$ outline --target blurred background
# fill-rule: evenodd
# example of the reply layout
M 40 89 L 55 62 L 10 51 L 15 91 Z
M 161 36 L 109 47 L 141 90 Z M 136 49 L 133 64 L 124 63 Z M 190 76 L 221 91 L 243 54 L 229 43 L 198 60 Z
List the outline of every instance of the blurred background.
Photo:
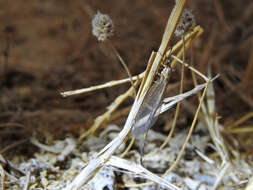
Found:
M 28 137 L 35 131 L 39 134 L 51 133 L 56 139 L 63 138 L 70 134 L 79 136 L 80 132 L 87 130 L 97 116 L 105 112 L 107 107 L 116 97 L 129 89 L 130 83 L 86 94 L 65 98 L 60 97 L 59 92 L 87 87 L 113 80 L 126 78 L 127 74 L 111 50 L 104 44 L 98 42 L 91 32 L 91 20 L 98 10 L 103 13 L 107 14 L 112 18 L 115 28 L 114 36 L 110 39 L 125 61 L 133 76 L 144 71 L 151 52 L 158 50 L 164 29 L 175 1 L 161 0 L 154 1 L 148 0 L 108 0 L 104 1 L 80 0 L 70 1 L 64 0 L 47 0 L 39 1 L 35 0 L 19 1 L 11 0 L 5 1 L 1 0 L 0 5 L 0 142 L 0 149 L 14 141 Z M 197 40 L 192 49 L 191 54 L 187 53 L 186 61 L 189 61 L 191 56 L 193 65 L 206 75 L 209 64 L 214 75 L 218 74 L 222 75 L 214 83 L 216 93 L 215 97 L 218 115 L 222 124 L 227 127 L 245 115 L 251 113 L 253 106 L 252 88 L 253 80 L 253 4 L 251 0 L 238 1 L 224 0 L 188 0 L 188 8 L 192 10 L 197 24 L 204 28 L 204 34 Z M 180 117 L 184 126 L 192 120 L 197 101 L 192 99 L 188 103 L 183 105 Z M 251 133 L 240 133 L 231 135 L 236 137 L 243 146 L 243 150 L 251 154 L 252 142 Z M 170 85 L 180 82 L 180 69 L 178 68 L 172 76 Z M 186 72 L 185 89 L 189 89 L 193 86 L 190 73 Z M 170 96 L 178 94 L 178 88 L 171 88 L 165 95 Z M 169 113 L 159 120 L 160 126 L 173 114 Z M 113 122 L 121 126 L 124 122 L 124 117 L 119 117 Z M 133 99 L 130 98 L 120 109 L 130 106 Z M 250 119 L 243 123 L 248 127 L 252 125 L 252 120 Z M 171 46 L 179 39 L 174 37 Z

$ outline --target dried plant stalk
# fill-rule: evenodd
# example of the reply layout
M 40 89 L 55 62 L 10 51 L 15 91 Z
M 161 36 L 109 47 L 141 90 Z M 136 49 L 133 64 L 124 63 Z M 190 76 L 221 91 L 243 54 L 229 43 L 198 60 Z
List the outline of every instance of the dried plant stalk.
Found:
M 209 79 L 204 90 L 202 94 L 202 96 L 200 100 L 200 102 L 197 109 L 193 120 L 189 131 L 184 143 L 178 155 L 176 160 L 175 161 L 170 167 L 164 174 L 164 176 L 168 175 L 168 173 L 172 171 L 179 161 L 189 140 L 194 129 L 195 125 L 197 121 L 198 115 L 200 111 L 201 107 L 205 97 L 208 86 L 211 80 L 212 79 Z
M 4 183 L 5 177 L 5 172 L 1 164 L 0 165 L 0 177 L 1 175 L 0 182 L 0 186 L 2 190 L 4 190 L 4 185 L 5 181 Z
M 206 81 L 208 81 L 207 77 L 206 77 L 201 73 L 196 70 L 192 67 L 181 61 L 180 59 L 183 55 L 185 50 L 189 48 L 192 43 L 203 33 L 203 29 L 201 27 L 197 26 L 191 34 L 187 35 L 186 39 L 188 40 L 186 42 L 177 55 L 178 56 L 171 56 L 174 58 L 171 64 L 172 69 L 175 66 L 177 62 L 182 63 L 182 64 L 198 74 L 199 75 Z M 165 147 L 165 146 L 169 141 L 172 136 L 173 133 L 176 125 L 176 122 L 179 112 L 180 101 L 177 105 L 177 106 L 174 118 L 173 120 L 172 127 L 166 139 L 160 147 L 160 150 Z M 180 89 L 180 93 L 182 93 L 182 82 L 181 80 Z M 183 45 L 183 38 L 182 40 L 181 39 Z
M 193 32 L 188 35 L 186 35 L 185 40 L 186 41 L 185 46 L 186 49 L 190 47 L 194 40 L 198 38 L 203 32 L 203 30 L 200 26 L 196 26 L 193 31 Z M 184 50 L 182 47 L 180 51 L 177 55 L 178 58 L 181 58 L 183 56 Z M 177 59 L 174 59 L 171 64 L 171 67 L 174 68 L 178 61 Z M 182 42 L 183 45 L 183 40 L 181 40 Z
M 80 140 L 82 140 L 88 136 L 94 134 L 97 129 L 106 121 L 108 121 L 111 115 L 121 104 L 124 101 L 130 96 L 134 93 L 135 89 L 134 87 L 131 87 L 128 91 L 121 95 L 116 98 L 114 102 L 110 105 L 108 110 L 102 115 L 98 116 L 95 120 L 94 123 L 89 130 L 82 134 L 81 135 L 79 139 Z M 137 80 L 134 85 L 135 86 L 137 86 L 139 84 L 140 80 Z
M 199 37 L 203 32 L 203 28 L 200 26 L 196 26 L 193 30 L 193 31 L 186 35 L 185 36 L 185 42 L 189 41 L 189 39 L 194 39 L 195 37 L 195 39 Z M 180 48 L 182 48 L 183 44 L 183 40 L 182 39 L 178 42 L 177 43 L 177 44 L 172 47 L 172 49 L 167 51 L 165 55 L 165 57 L 166 59 L 170 57 L 174 52 Z
M 133 162 L 126 160 L 120 158 L 115 156 L 112 156 L 108 162 L 105 164 L 108 165 L 124 169 L 124 170 L 132 172 L 133 174 L 142 176 L 147 179 L 153 181 L 170 189 L 174 190 L 179 190 L 179 188 L 174 185 L 170 183 L 164 179 L 154 174 L 146 169 L 142 166 Z
M 157 53 L 154 60 L 151 64 L 150 72 L 146 72 L 145 75 L 144 79 L 146 79 L 147 80 L 143 80 L 142 83 L 143 88 L 140 88 L 139 92 L 139 96 L 137 96 L 138 98 L 142 95 L 144 97 L 148 90 L 150 88 L 154 77 L 163 59 L 163 56 L 165 56 L 167 49 L 168 51 L 169 43 L 170 41 L 178 23 L 185 6 L 186 6 L 186 0 L 178 0 L 177 2 L 176 0 L 176 5 L 172 11 L 172 12 L 166 26 L 165 31 L 163 35 L 162 41 L 158 51 L 160 53 Z
M 124 98 L 120 98 L 121 101 L 117 101 L 117 98 L 115 101 L 107 112 L 97 118 L 91 128 L 80 136 L 80 140 L 82 140 L 89 135 L 94 133 L 101 125 L 104 121 L 109 120 L 109 119 L 111 115 L 128 96 L 129 92 L 125 92 L 127 93 L 120 96 L 121 97 L 126 97 Z M 110 86 L 115 85 L 121 84 L 121 82 L 125 82 L 130 80 L 129 77 L 128 79 L 124 79 L 119 81 L 113 81 L 106 83 L 102 85 L 92 87 L 80 90 L 64 92 L 65 96 L 68 94 L 69 95 L 82 93 L 100 89 L 108 87 L 112 87 Z M 203 31 L 203 29 L 199 26 L 195 27 L 195 28 L 192 33 L 186 36 L 187 41 L 188 40 L 192 39 L 191 40 L 190 44 L 189 42 L 185 44 L 185 49 L 189 48 L 190 45 L 193 41 L 195 39 L 201 35 Z M 181 40 L 170 50 L 167 52 L 166 56 L 168 56 L 172 53 L 174 52 L 183 45 L 182 40 Z M 150 59 L 149 63 L 151 63 L 152 63 L 154 59 L 157 54 L 153 52 Z M 193 68 L 187 65 L 185 65 L 196 72 L 201 76 L 203 77 L 204 76 L 206 80 L 207 80 L 205 76 Z M 144 76 L 144 72 L 132 78 L 134 79 L 141 78 Z M 147 71 L 149 71 L 151 67 L 151 64 L 149 64 L 147 68 Z M 179 62 L 181 61 L 177 59 L 178 63 Z M 178 56 L 182 55 L 180 54 L 180 52 Z M 117 102 L 117 104 L 114 103 Z
M 98 90 L 106 88 L 111 87 L 129 82 L 130 82 L 131 79 L 130 78 L 126 78 L 126 79 L 111 81 L 104 84 L 94 86 L 86 88 L 75 90 L 67 91 L 59 93 L 64 97 L 67 97 L 73 95 L 82 94 Z M 194 37 L 195 38 L 199 37 L 203 32 L 203 30 L 200 26 L 196 26 L 193 31 L 189 34 L 185 36 L 185 41 L 188 41 L 189 39 Z M 183 46 L 183 41 L 181 40 L 175 45 L 174 45 L 172 49 L 167 51 L 165 57 L 166 60 L 169 57 L 176 51 Z M 147 71 L 149 72 L 151 67 L 150 67 L 146 69 L 146 71 L 136 76 L 134 76 L 133 75 L 132 80 L 137 80 L 138 78 L 142 79 L 144 77 L 144 80 L 146 80 L 147 76 L 145 73 Z M 156 53 L 153 52 L 150 58 L 150 59 L 149 63 L 153 63 L 154 59 L 155 59 Z M 192 68 L 190 67 L 189 67 L 190 69 Z M 145 75 L 145 77 L 143 76 Z M 141 88 L 143 88 L 142 86 Z
M 132 138 L 128 146 L 125 150 L 120 156 L 122 158 L 126 155 L 133 145 L 135 140 L 135 138 Z
M 232 124 L 226 127 L 227 128 L 232 129 L 238 126 L 249 119 L 253 117 L 253 112 L 251 112 L 247 114 L 236 121 Z
M 163 175 L 164 176 L 168 175 L 169 172 L 174 169 L 175 165 L 176 166 L 180 159 L 189 140 L 194 129 L 195 125 L 197 121 L 198 115 L 204 99 L 209 83 L 210 83 L 217 78 L 217 76 L 212 79 L 209 79 L 206 84 L 198 85 L 200 86 L 194 88 L 192 91 L 186 92 L 187 96 L 183 97 L 185 98 L 189 96 L 189 92 L 191 95 L 193 92 L 195 93 L 199 90 L 203 88 L 203 85 L 205 86 L 204 90 L 201 97 L 200 102 L 197 109 L 193 120 L 188 134 L 182 147 L 176 159 L 170 167 Z M 152 185 L 154 183 L 152 182 L 146 182 L 148 183 L 144 183 L 132 185 L 128 185 L 127 187 L 139 187 L 148 185 Z M 150 153 L 153 154 L 157 152 L 155 152 Z M 172 98 L 168 98 L 168 99 L 172 99 L 173 97 Z
M 245 189 L 246 190 L 252 190 L 253 188 L 253 177 L 252 175 L 249 179 L 248 183 Z
M 103 89 L 106 88 L 111 87 L 122 84 L 129 82 L 130 82 L 131 79 L 130 78 L 126 78 L 126 79 L 111 81 L 101 85 L 98 85 L 86 88 L 70 91 L 67 91 L 60 93 L 63 97 L 67 97 L 73 95 L 82 94 L 97 90 Z M 133 75 L 132 80 L 137 80 L 143 78 L 145 73 L 144 72 L 136 76 L 134 76 Z
M 134 94 L 136 97 L 136 91 L 132 76 L 130 71 L 125 62 L 117 50 L 112 43 L 111 41 L 109 44 L 115 54 L 124 68 L 127 73 L 130 80 L 131 85 L 134 87 Z
M 161 55 L 165 54 L 168 47 L 169 42 L 175 29 L 179 19 L 186 4 L 186 0 L 176 0 L 176 4 L 168 21 L 159 50 L 160 54 L 156 54 L 155 60 L 152 64 L 150 71 L 145 73 L 146 79 L 142 81 L 143 87 L 144 88 L 140 88 L 136 97 L 133 105 L 125 124 L 123 129 L 116 138 L 100 151 L 96 157 L 90 161 L 87 165 L 77 176 L 64 190 L 76 190 L 90 179 L 96 174 L 96 171 L 101 168 L 114 152 L 128 136 L 133 126 L 135 118 L 137 114 L 145 96 L 152 83 L 155 74 L 162 60 Z

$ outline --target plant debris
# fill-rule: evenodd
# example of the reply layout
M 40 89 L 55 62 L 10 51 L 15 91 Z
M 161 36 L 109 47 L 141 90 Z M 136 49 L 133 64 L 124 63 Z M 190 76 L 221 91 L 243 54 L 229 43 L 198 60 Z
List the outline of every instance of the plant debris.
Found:
M 1 65 L 0 134 L 0 190 L 61 190 L 70 190 L 139 189 L 150 190 L 161 189 L 204 190 L 214 189 L 225 190 L 252 189 L 253 180 L 252 143 L 252 110 L 253 106 L 251 73 L 253 68 L 252 49 L 252 11 L 253 5 L 251 1 L 194 1 L 178 0 L 172 3 L 158 1 L 151 5 L 144 1 L 101 2 L 97 1 L 52 1 L 46 0 L 40 3 L 29 1 L 25 4 L 9 1 L 2 2 L 0 32 Z M 158 86 L 164 77 L 161 72 L 167 62 L 171 71 L 170 80 L 163 88 L 164 95 L 152 93 L 157 101 L 156 106 L 145 100 L 153 86 Z M 140 134 L 146 133 L 145 146 L 141 155 L 137 148 L 144 143 L 143 139 L 132 138 L 130 134 L 136 124 L 144 121 L 146 128 L 140 130 Z M 152 112 L 148 118 L 138 117 L 144 104 Z M 97 43 L 92 34 L 96 36 L 101 43 Z M 120 68 L 117 62 L 121 63 L 125 71 Z M 99 89 L 104 89 L 97 93 L 92 92 Z M 63 96 L 68 98 L 61 99 L 58 92 Z M 148 121 L 154 125 L 151 130 Z M 100 12 L 110 12 L 110 16 Z M 131 86 L 122 84 L 131 82 Z M 80 93 L 87 93 L 83 98 Z

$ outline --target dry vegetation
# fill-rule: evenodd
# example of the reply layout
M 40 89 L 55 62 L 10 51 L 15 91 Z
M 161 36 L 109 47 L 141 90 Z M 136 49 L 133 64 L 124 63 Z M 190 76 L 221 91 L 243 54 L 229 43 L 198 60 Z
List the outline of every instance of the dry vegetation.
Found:
M 253 37 L 253 3 L 249 1 L 193 1 L 177 0 L 177 4 L 165 1 L 148 2 L 143 0 L 137 1 L 75 1 L 47 0 L 39 2 L 30 0 L 25 2 L 12 1 L 0 1 L 0 44 L 1 54 L 0 81 L 1 85 L 0 118 L 0 189 L 36 189 L 65 190 L 78 189 L 158 189 L 252 189 L 253 173 L 252 151 L 253 145 L 252 109 L 253 105 L 253 76 Z M 159 113 L 169 110 L 161 115 L 145 139 L 145 153 L 140 164 L 139 144 L 144 140 L 131 138 L 130 133 L 137 121 L 150 90 L 163 76 L 161 72 L 168 58 L 171 69 L 169 81 L 165 90 L 165 97 L 172 97 L 164 100 Z M 114 22 L 108 25 L 110 30 L 115 29 L 113 36 L 101 43 L 92 35 L 91 20 L 98 10 L 109 15 Z M 174 32 L 185 7 L 192 9 L 197 25 L 182 36 L 176 37 Z M 93 86 L 98 84 L 106 84 L 85 89 L 86 93 L 62 98 L 60 92 L 68 91 Z M 100 42 L 105 36 L 99 37 Z M 218 78 L 211 78 L 219 74 Z

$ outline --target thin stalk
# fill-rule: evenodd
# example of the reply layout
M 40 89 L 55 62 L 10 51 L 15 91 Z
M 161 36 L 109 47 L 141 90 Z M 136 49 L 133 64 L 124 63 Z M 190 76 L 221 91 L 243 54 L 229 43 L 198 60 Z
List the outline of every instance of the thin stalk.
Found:
M 177 104 L 175 113 L 171 129 L 167 137 L 163 143 L 160 147 L 159 150 L 160 148 L 160 150 L 164 148 L 171 138 L 175 129 L 177 120 L 178 119 L 180 108 L 181 102 L 180 100 Z M 181 70 L 181 74 L 180 87 L 179 94 L 182 94 L 183 93 L 184 77 L 184 65 L 185 64 L 182 64 Z M 183 44 L 183 63 L 186 61 L 185 60 L 185 39 L 183 34 L 182 38 Z
M 132 138 L 128 146 L 125 150 L 120 156 L 122 158 L 127 154 L 133 145 L 135 140 L 135 138 Z
M 206 86 L 202 94 L 202 96 L 200 100 L 200 102 L 196 111 L 196 114 L 195 115 L 189 131 L 184 143 L 178 155 L 176 160 L 174 162 L 170 167 L 163 175 L 164 176 L 168 175 L 168 173 L 172 171 L 175 167 L 181 158 L 188 142 L 190 138 L 195 127 L 195 123 L 196 124 L 199 112 L 200 112 L 201 106 L 204 100 L 208 86 L 210 82 L 210 78 L 209 81 L 208 81 Z
M 131 84 L 134 89 L 134 92 L 136 98 L 136 91 L 133 80 L 132 76 L 126 64 L 121 56 L 115 47 L 112 43 L 113 42 L 109 42 L 107 43 L 109 46 L 113 51 L 117 57 L 127 73 L 130 80 Z

